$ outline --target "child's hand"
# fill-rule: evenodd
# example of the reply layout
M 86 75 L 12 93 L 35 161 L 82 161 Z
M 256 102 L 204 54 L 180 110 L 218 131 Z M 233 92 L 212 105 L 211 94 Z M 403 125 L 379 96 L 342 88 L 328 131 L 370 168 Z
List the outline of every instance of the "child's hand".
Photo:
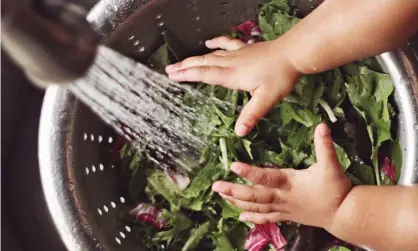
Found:
M 338 161 L 329 130 L 325 124 L 321 124 L 315 130 L 315 149 L 318 162 L 309 168 L 304 170 L 259 168 L 240 163 L 235 163 L 231 166 L 231 170 L 254 184 L 254 186 L 218 181 L 213 184 L 213 190 L 217 192 L 225 199 L 245 211 L 240 216 L 240 220 L 261 224 L 269 222 L 275 223 L 281 221 L 291 221 L 324 228 L 330 225 L 337 210 L 351 188 L 351 182 L 344 173 Z
M 251 93 L 252 97 L 250 101 L 242 111 L 235 128 L 236 133 L 240 136 L 244 136 L 251 131 L 257 123 L 268 111 L 273 106 L 280 100 L 289 94 L 298 80 L 300 75 L 289 59 L 285 45 L 280 39 L 273 42 L 263 42 L 247 46 L 244 42 L 226 37 L 219 37 L 206 42 L 207 47 L 213 49 L 222 49 L 203 56 L 192 57 L 166 68 L 169 78 L 176 81 L 203 82 L 210 84 L 219 85 L 229 88 L 243 90 Z

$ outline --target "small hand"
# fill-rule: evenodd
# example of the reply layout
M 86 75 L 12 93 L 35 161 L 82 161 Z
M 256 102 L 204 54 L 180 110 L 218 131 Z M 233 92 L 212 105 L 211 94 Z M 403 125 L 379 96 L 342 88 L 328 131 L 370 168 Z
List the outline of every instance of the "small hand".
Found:
M 285 45 L 278 40 L 271 42 L 263 42 L 251 45 L 248 45 L 241 41 L 227 37 L 219 37 L 214 39 L 206 41 L 206 46 L 211 49 L 222 49 L 206 55 L 189 58 L 176 64 L 168 66 L 166 69 L 170 79 L 177 81 L 198 82 L 204 82 L 210 84 L 218 85 L 233 89 L 243 90 L 251 93 L 252 97 L 250 101 L 242 111 L 235 128 L 236 133 L 240 136 L 244 136 L 250 132 L 257 123 L 268 111 L 273 106 L 280 100 L 289 94 L 298 80 L 300 75 L 289 59 Z
M 213 184 L 213 190 L 218 193 L 225 199 L 245 211 L 240 216 L 240 220 L 261 224 L 269 222 L 290 221 L 312 226 L 323 227 L 329 226 L 336 211 L 350 190 L 351 182 L 344 173 L 338 161 L 329 130 L 325 124 L 321 124 L 315 130 L 315 149 L 318 162 L 306 170 L 260 168 L 241 163 L 234 163 L 231 168 L 236 174 L 253 183 L 255 186 L 218 181 Z

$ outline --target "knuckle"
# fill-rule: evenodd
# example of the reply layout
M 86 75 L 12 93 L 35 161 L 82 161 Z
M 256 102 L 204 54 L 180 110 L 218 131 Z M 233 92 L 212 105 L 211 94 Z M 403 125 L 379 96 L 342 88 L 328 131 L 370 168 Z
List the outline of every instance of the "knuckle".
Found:
M 259 178 L 258 183 L 262 185 L 267 185 L 271 184 L 272 179 L 271 176 L 264 172 L 264 173 L 259 176 Z
M 258 194 L 255 192 L 251 192 L 249 197 L 251 202 L 259 202 L 260 199 L 259 198 Z
M 267 196 L 266 197 L 266 203 L 272 203 L 276 202 L 277 198 L 276 199 L 276 194 L 273 192 L 269 192 Z

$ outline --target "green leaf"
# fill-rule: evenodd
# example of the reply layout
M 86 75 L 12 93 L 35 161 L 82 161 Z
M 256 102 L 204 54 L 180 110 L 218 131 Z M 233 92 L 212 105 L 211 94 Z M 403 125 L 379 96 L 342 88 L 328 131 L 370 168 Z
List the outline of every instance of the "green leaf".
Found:
M 336 150 L 339 162 L 344 170 L 344 171 L 348 169 L 351 164 L 351 162 L 347 154 L 344 149 L 340 146 L 338 144 L 334 143 L 335 150 Z
M 178 208 L 179 199 L 179 195 L 181 192 L 177 186 L 167 178 L 165 173 L 158 169 L 147 169 L 147 178 L 148 182 L 147 186 L 145 190 L 147 197 L 154 201 L 156 195 L 160 195 L 164 197 L 170 204 L 172 210 Z
M 285 101 L 280 104 L 280 117 L 282 121 L 282 125 L 284 126 L 288 124 L 293 120 L 302 124 L 307 127 L 311 127 L 317 124 L 321 121 L 319 117 L 312 112 L 312 111 L 308 109 L 304 109 L 303 107 L 298 107 L 288 102 Z
M 239 216 L 242 211 L 237 207 L 233 205 L 227 201 L 221 198 L 218 198 L 217 201 L 218 205 L 221 207 L 222 213 L 222 218 L 227 219 L 229 218 L 238 219 Z
M 230 229 L 226 231 L 229 239 L 232 244 L 236 249 L 237 250 L 241 251 L 245 250 L 244 245 L 246 238 L 248 234 L 249 227 L 245 224 L 239 221 L 231 223 L 232 227 L 228 228 Z
M 376 72 L 371 70 L 363 66 L 359 66 L 359 75 L 354 77 L 348 76 L 348 80 L 346 84 L 348 97 L 359 115 L 365 119 L 368 131 L 372 144 L 372 151 L 371 158 L 374 167 L 377 184 L 380 184 L 380 179 L 378 161 L 378 150 L 384 141 L 391 139 L 391 131 L 390 133 L 391 123 L 388 105 L 388 99 L 394 89 L 394 88 L 389 75 Z
M 210 222 L 205 222 L 196 228 L 191 230 L 190 232 L 190 236 L 181 250 L 184 251 L 194 250 L 198 245 L 201 240 L 208 231 Z
M 232 245 L 226 234 L 223 229 L 223 219 L 222 219 L 218 222 L 217 226 L 217 230 L 212 233 L 212 240 L 215 248 L 214 251 L 233 251 L 235 250 Z
M 259 15 L 259 25 L 263 33 L 263 38 L 268 41 L 269 40 L 273 40 L 279 37 L 289 30 L 292 27 L 299 22 L 300 19 L 290 14 L 290 8 L 286 0 L 274 0 L 262 6 Z
M 341 246 L 336 246 L 331 248 L 327 251 L 351 251 L 351 249 Z
M 167 224 L 173 227 L 169 230 L 158 232 L 153 239 L 153 241 L 160 242 L 166 242 L 168 247 L 170 244 L 182 231 L 187 229 L 191 227 L 192 223 L 192 222 L 189 218 L 179 211 L 172 213 L 167 213 L 163 215 L 167 220 Z

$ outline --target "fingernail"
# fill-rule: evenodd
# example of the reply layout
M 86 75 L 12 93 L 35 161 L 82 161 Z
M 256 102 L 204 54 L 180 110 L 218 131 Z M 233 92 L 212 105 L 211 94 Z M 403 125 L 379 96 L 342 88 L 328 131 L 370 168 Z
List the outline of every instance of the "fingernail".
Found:
M 240 175 L 240 174 L 242 170 L 241 165 L 240 167 L 239 163 L 233 163 L 230 168 L 232 171 L 239 175 Z
M 321 124 L 319 128 L 319 132 L 320 136 L 324 137 L 325 136 L 329 135 L 329 131 L 328 127 L 324 124 Z
M 248 132 L 248 127 L 242 124 L 240 124 L 236 126 L 235 130 L 237 135 L 241 137 L 245 136 Z
M 240 214 L 239 216 L 239 220 L 242 221 L 247 221 L 247 217 L 243 214 Z
M 175 73 L 169 73 L 168 78 L 175 81 L 178 80 L 180 80 L 178 79 L 182 76 L 177 72 L 173 72 Z
M 212 44 L 212 40 L 206 40 L 205 43 L 206 46 L 210 46 L 208 45 Z
M 166 66 L 166 69 L 165 69 L 167 73 L 169 73 L 175 71 L 175 65 L 170 65 Z
M 219 183 L 215 182 L 212 186 L 212 190 L 216 192 L 219 190 Z

